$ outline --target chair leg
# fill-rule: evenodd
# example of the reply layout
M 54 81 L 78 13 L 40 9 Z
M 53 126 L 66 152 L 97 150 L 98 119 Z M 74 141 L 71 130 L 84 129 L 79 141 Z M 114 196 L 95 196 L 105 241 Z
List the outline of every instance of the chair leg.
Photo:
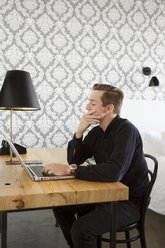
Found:
M 146 243 L 145 234 L 144 227 L 141 231 L 140 229 L 140 238 L 141 246 L 142 248 L 146 248 Z
M 125 231 L 125 235 L 127 241 L 128 240 L 130 239 L 130 232 L 129 231 Z M 129 242 L 127 242 L 127 248 L 131 248 L 131 243 Z
M 102 248 L 102 236 L 100 234 L 97 238 L 97 248 Z

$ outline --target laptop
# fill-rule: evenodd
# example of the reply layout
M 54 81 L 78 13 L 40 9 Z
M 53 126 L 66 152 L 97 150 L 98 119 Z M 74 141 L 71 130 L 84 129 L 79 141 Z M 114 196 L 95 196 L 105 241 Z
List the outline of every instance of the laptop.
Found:
M 58 176 L 46 175 L 45 177 L 42 173 L 43 165 L 41 164 L 35 164 L 29 163 L 31 164 L 25 164 L 25 163 L 19 154 L 15 147 L 11 141 L 7 140 L 12 150 L 17 157 L 20 162 L 22 166 L 25 170 L 29 174 L 33 181 L 43 181 L 62 179 L 67 179 L 74 178 L 74 175 Z

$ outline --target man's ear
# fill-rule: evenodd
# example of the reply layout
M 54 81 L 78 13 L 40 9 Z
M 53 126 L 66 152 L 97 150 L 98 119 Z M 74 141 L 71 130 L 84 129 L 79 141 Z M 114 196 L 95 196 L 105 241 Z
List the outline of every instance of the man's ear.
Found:
M 106 112 L 108 113 L 112 113 L 114 109 L 114 105 L 112 104 L 108 104 L 106 107 Z

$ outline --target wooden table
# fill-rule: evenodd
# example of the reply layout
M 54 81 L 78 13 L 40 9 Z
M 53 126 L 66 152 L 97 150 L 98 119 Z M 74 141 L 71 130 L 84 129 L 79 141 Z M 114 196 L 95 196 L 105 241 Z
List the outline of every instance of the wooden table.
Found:
M 0 200 L 1 222 L 1 248 L 7 248 L 7 212 L 21 210 L 28 210 L 53 207 L 58 206 L 89 203 L 104 202 L 113 202 L 112 207 L 112 211 L 115 211 L 115 202 L 128 199 L 128 187 L 118 182 L 114 183 L 92 182 L 74 179 L 34 182 L 21 166 L 22 165 L 6 165 L 4 161 L 9 160 L 9 156 L 0 156 Z M 62 148 L 29 148 L 26 155 L 21 155 L 24 160 L 42 160 L 43 164 L 51 163 L 52 162 L 67 163 L 66 158 L 66 151 Z M 111 232 L 112 242 L 111 248 L 115 247 L 115 241 L 116 239 L 114 222 Z

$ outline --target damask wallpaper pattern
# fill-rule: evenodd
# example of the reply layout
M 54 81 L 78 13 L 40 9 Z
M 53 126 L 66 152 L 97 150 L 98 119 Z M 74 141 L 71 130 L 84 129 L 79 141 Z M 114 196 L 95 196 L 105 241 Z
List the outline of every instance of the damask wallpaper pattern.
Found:
M 29 147 L 45 147 L 59 146 L 66 147 L 68 141 L 72 136 L 85 109 L 89 93 L 94 83 L 108 83 L 119 87 L 124 91 L 126 99 L 140 99 L 165 100 L 165 0 L 160 0 L 0 0 L 0 87 L 1 87 L 7 70 L 18 69 L 29 71 L 31 75 L 41 107 L 41 111 L 27 112 L 13 112 L 13 135 L 15 141 Z M 1 128 L 0 141 L 4 134 L 8 136 L 10 128 L 10 112 L 0 110 L 0 124 Z M 149 81 L 152 76 L 157 76 L 160 82 L 160 87 L 148 88 Z M 144 76 L 141 69 L 145 66 L 151 67 L 152 72 L 150 76 Z

